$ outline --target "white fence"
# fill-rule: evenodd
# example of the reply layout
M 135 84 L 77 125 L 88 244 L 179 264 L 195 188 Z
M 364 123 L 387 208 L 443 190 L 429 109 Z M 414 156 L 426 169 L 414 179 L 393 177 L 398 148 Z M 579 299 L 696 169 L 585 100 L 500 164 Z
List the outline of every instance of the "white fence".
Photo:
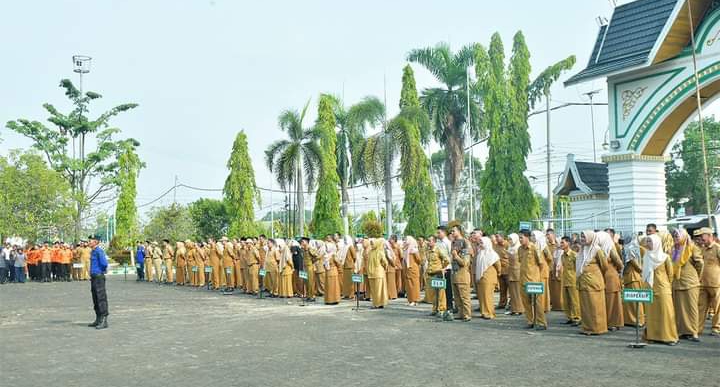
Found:
M 611 204 L 609 209 L 597 212 L 583 218 L 564 217 L 549 219 L 549 218 L 533 220 L 533 226 L 537 228 L 546 228 L 553 227 L 558 235 L 570 235 L 574 233 L 580 233 L 585 230 L 602 230 L 608 228 L 612 228 L 622 237 L 626 237 L 644 229 L 645 224 L 636 224 L 636 218 L 634 208 L 628 205 L 624 206 L 613 206 Z

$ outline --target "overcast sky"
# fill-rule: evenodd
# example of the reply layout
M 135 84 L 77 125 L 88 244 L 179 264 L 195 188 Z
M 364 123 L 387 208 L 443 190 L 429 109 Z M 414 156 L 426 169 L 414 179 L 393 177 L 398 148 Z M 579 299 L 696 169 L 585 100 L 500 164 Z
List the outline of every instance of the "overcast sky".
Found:
M 40 105 L 48 101 L 65 110 L 70 107 L 57 83 L 64 77 L 77 81 L 70 58 L 76 53 L 92 56 L 92 71 L 84 78 L 84 89 L 100 92 L 105 98 L 92 106 L 93 114 L 126 101 L 139 103 L 140 107 L 113 120 L 112 125 L 122 129 L 122 135 L 140 140 L 139 155 L 147 164 L 138 182 L 138 205 L 152 201 L 172 186 L 176 175 L 181 183 L 204 188 L 221 188 L 227 173 L 226 164 L 235 134 L 242 129 L 247 133 L 258 186 L 271 187 L 271 177 L 264 165 L 264 151 L 271 142 L 284 136 L 277 127 L 277 117 L 284 108 L 300 108 L 308 99 L 312 99 L 308 126 L 314 121 L 318 94 L 324 92 L 341 95 L 349 105 L 368 95 L 383 96 L 383 78 L 387 80 L 387 97 L 390 115 L 396 114 L 405 56 L 409 50 L 446 41 L 455 49 L 473 41 L 487 45 L 493 32 L 498 31 L 509 51 L 514 33 L 522 29 L 530 49 L 533 75 L 572 53 L 579 59 L 572 73 L 580 71 L 587 62 L 598 28 L 595 17 L 610 17 L 612 10 L 609 0 L 497 1 L 321 1 L 139 0 L 117 1 L 26 0 L 1 3 L 0 35 L 3 56 L 0 62 L 3 90 L 0 96 L 0 123 L 21 117 L 42 120 L 48 117 Z M 554 112 L 552 119 L 553 180 L 563 168 L 567 152 L 574 152 L 579 159 L 593 160 L 589 107 L 573 107 Z M 529 119 L 533 148 L 528 170 L 537 191 L 545 193 L 545 116 L 539 114 Z M 606 102 L 605 80 L 564 88 L 560 81 L 553 89 L 553 104 L 588 101 L 582 94 L 593 89 L 604 89 L 595 101 Z M 0 132 L 2 154 L 13 148 L 27 147 L 30 142 L 3 128 Z M 607 108 L 601 105 L 595 109 L 596 141 L 599 156 L 607 123 Z M 186 203 L 201 197 L 220 197 L 220 193 L 178 189 L 177 200 Z M 375 191 L 365 189 L 356 193 L 356 209 L 374 208 Z M 434 85 L 431 74 L 415 65 L 418 89 Z M 484 159 L 487 149 L 480 145 L 475 153 Z M 263 208 L 271 204 L 269 194 L 263 194 Z M 156 203 L 172 203 L 171 194 Z M 403 200 L 398 188 L 394 200 Z

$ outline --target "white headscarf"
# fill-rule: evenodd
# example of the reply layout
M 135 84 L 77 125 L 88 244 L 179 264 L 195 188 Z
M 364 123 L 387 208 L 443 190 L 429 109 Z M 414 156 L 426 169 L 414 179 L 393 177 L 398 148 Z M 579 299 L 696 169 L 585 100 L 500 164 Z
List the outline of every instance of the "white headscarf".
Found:
M 663 246 L 662 241 L 656 233 L 649 236 L 653 248 L 647 250 L 643 259 L 642 276 L 645 282 L 652 287 L 654 282 L 654 270 L 661 265 L 667 260 L 668 256 L 663 250 Z
M 355 269 L 354 267 L 355 273 L 356 273 L 360 272 L 363 266 L 364 256 L 364 248 L 362 242 L 362 240 L 358 240 L 355 245 L 356 250 Z
M 286 254 L 286 251 L 289 252 L 289 250 L 284 240 L 281 239 L 277 239 L 276 242 L 277 245 L 276 250 L 279 254 L 280 256 L 279 269 L 281 273 L 282 271 L 287 264 L 288 258 L 288 254 Z
M 338 254 L 340 259 L 341 265 L 344 265 L 346 258 L 350 248 L 352 247 L 353 243 L 352 238 L 348 235 L 346 235 L 338 242 L 339 254 Z
M 410 267 L 410 258 L 411 254 L 415 254 L 419 252 L 418 246 L 417 242 L 414 237 L 410 236 L 405 236 L 405 244 L 404 257 L 405 267 Z
M 634 259 L 642 268 L 642 257 L 639 240 L 637 235 L 635 235 L 632 240 L 624 249 L 625 254 L 624 258 L 624 262 L 626 263 Z
M 584 269 L 590 262 L 601 248 L 599 244 L 598 238 L 595 233 L 591 230 L 586 230 L 582 233 L 585 237 L 586 242 L 589 242 L 589 245 L 583 246 L 582 250 L 580 255 L 576 261 L 576 277 L 580 277 Z
M 546 237 L 541 231 L 535 230 L 536 231 L 532 231 L 532 235 L 539 254 L 541 257 L 544 256 L 544 251 L 547 246 L 547 242 Z
M 396 257 L 391 245 L 390 246 L 390 241 L 386 240 L 384 242 L 384 246 L 386 257 L 388 261 L 395 262 Z
M 332 257 L 336 254 L 337 248 L 333 242 L 327 242 L 325 245 L 325 251 L 323 264 L 324 264 L 326 270 L 330 268 L 330 260 L 334 258 Z
M 598 243 L 601 248 L 605 254 L 609 258 L 612 251 L 615 250 L 615 244 L 612 236 L 608 233 L 604 231 L 600 231 L 595 234 L 598 239 Z
M 492 242 L 489 237 L 482 237 L 482 245 L 476 253 L 476 264 L 475 271 L 476 281 L 479 281 L 487 269 L 496 263 L 500 259 L 498 255 L 493 248 Z
M 520 247 L 520 244 L 519 235 L 515 233 L 513 233 L 508 236 L 509 240 L 510 238 L 510 243 L 508 247 L 508 251 L 510 255 L 516 256 L 517 252 Z

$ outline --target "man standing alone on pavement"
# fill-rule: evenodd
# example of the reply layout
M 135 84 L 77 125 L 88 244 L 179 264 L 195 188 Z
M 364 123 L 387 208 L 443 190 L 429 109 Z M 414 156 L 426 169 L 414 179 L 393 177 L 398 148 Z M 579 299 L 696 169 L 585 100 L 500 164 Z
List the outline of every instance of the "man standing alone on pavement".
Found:
M 139 241 L 137 242 L 136 259 L 136 268 L 137 276 L 136 281 L 144 281 L 144 276 L 145 272 L 144 268 L 145 254 L 145 246 Z
M 94 308 L 96 316 L 96 321 L 87 326 L 102 329 L 108 328 L 107 318 L 108 314 L 108 305 L 105 284 L 105 275 L 108 265 L 107 257 L 104 251 L 99 245 L 99 238 L 96 236 L 92 236 L 89 243 L 91 249 L 90 268 L 91 290 Z

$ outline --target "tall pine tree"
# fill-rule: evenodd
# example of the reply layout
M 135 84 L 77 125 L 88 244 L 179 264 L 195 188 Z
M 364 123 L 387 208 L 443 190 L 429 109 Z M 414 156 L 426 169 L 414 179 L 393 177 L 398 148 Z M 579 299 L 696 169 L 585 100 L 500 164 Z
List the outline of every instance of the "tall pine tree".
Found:
M 488 52 L 479 49 L 476 64 L 476 72 L 483 91 L 485 114 L 485 124 L 490 134 L 488 141 L 489 154 L 481 184 L 483 213 L 490 229 L 507 232 L 517 229 L 519 221 L 532 219 L 538 216 L 538 206 L 531 187 L 524 173 L 527 168 L 526 159 L 531 147 L 527 124 L 529 80 L 530 69 L 529 54 L 522 31 L 515 34 L 509 68 L 505 71 L 504 47 L 498 33 L 493 34 Z
M 342 220 L 340 216 L 340 197 L 338 189 L 340 181 L 337 171 L 336 152 L 335 117 L 333 111 L 333 101 L 331 96 L 322 94 L 319 101 L 316 128 L 322 153 L 322 163 L 318 189 L 314 206 L 311 230 L 315 235 L 322 236 L 342 231 Z
M 136 186 L 136 181 L 140 170 L 144 165 L 139 158 L 131 144 L 129 143 L 123 145 L 123 149 L 118 158 L 118 169 L 117 184 L 120 188 L 120 193 L 118 199 L 115 215 L 116 223 L 116 232 L 113 243 L 113 246 L 121 249 L 131 247 L 134 241 L 139 235 L 137 209 L 135 202 L 137 193 Z
M 260 203 L 260 196 L 256 186 L 253 166 L 248 151 L 247 135 L 242 131 L 237 134 L 227 166 L 230 172 L 225 182 L 223 193 L 230 220 L 229 234 L 236 237 L 251 236 L 258 232 L 254 221 L 254 203 Z
M 416 164 L 415 171 L 408 176 L 402 176 L 402 187 L 405 193 L 403 211 L 408 219 L 405 235 L 426 236 L 432 234 L 438 223 L 438 218 L 436 197 L 429 174 L 429 162 L 422 149 L 420 128 L 416 125 L 409 125 L 407 133 Z M 400 110 L 420 109 L 420 103 L 417 92 L 413 71 L 410 65 L 406 65 L 403 71 Z

